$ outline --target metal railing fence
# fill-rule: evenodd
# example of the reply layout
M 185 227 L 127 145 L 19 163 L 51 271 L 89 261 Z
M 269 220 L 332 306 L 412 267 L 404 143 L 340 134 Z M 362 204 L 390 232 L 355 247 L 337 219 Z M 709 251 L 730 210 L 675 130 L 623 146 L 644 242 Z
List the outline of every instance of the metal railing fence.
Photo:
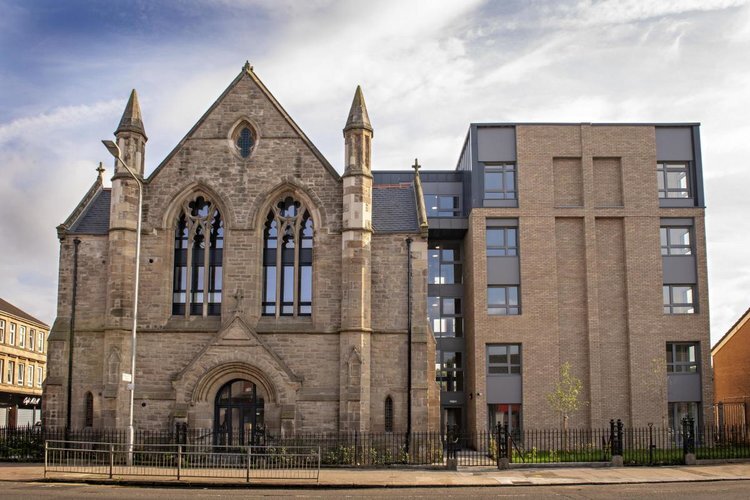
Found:
M 249 481 L 256 479 L 313 480 L 318 481 L 321 462 L 320 448 L 313 446 L 280 447 L 270 446 L 240 446 L 136 444 L 131 451 L 126 443 L 112 443 L 50 440 L 45 443 L 44 454 L 44 474 L 61 473 L 114 476 L 166 476 L 178 479 L 191 477 L 198 478 L 231 478 Z

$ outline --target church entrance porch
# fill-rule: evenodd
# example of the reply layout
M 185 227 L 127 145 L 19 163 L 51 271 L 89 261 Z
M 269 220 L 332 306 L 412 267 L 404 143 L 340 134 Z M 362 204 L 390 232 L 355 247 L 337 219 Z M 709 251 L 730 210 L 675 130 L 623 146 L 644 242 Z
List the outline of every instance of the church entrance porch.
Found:
M 235 379 L 225 384 L 217 393 L 215 401 L 214 424 L 214 442 L 218 445 L 257 445 L 262 443 L 265 430 L 264 419 L 264 398 L 259 394 L 256 384 L 244 379 Z

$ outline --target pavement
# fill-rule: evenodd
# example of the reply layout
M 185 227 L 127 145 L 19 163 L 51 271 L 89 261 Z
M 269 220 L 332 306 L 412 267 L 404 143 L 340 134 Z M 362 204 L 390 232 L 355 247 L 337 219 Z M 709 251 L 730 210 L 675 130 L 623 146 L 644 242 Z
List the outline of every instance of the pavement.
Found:
M 599 467 L 521 468 L 500 471 L 494 468 L 480 467 L 462 467 L 455 471 L 432 469 L 400 468 L 365 469 L 321 469 L 318 481 L 307 479 L 251 479 L 250 486 L 294 488 L 389 488 L 440 487 L 525 486 L 627 484 L 750 480 L 750 462 L 705 465 L 646 467 Z M 3 482 L 62 482 L 167 487 L 165 486 L 186 487 L 195 486 L 248 487 L 244 479 L 198 478 L 184 478 L 179 481 L 175 477 L 134 476 L 116 476 L 112 479 L 99 475 L 60 473 L 51 473 L 44 479 L 44 466 L 39 464 L 0 463 L 0 490 Z

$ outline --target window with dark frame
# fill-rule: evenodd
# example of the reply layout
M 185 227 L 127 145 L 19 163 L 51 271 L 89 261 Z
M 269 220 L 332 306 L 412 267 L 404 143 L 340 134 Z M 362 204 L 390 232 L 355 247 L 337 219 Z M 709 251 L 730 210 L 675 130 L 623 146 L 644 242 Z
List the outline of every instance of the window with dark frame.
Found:
M 393 432 L 394 424 L 394 418 L 393 401 L 391 396 L 387 396 L 384 403 L 384 428 L 385 432 Z
M 487 287 L 487 311 L 489 315 L 519 315 L 521 311 L 519 297 L 519 286 L 501 286 L 491 285 Z
M 426 215 L 429 217 L 456 217 L 461 215 L 460 202 L 460 197 L 455 195 L 448 195 L 426 194 L 424 196 L 426 211 Z
M 174 244 L 174 262 L 173 301 L 172 314 L 178 316 L 207 316 L 220 315 L 222 298 L 224 223 L 218 208 L 202 194 L 184 204 L 177 221 Z
M 311 214 L 301 203 L 290 196 L 286 196 L 272 206 L 268 214 L 264 229 L 262 314 L 268 316 L 308 316 L 312 315 L 313 249 L 314 223 Z
M 240 154 L 243 158 L 247 158 L 250 154 L 254 145 L 254 138 L 252 132 L 249 127 L 243 127 L 238 134 L 236 143 L 237 149 Z
M 496 375 L 508 375 L 521 373 L 521 344 L 496 344 L 487 346 L 487 372 L 489 376 Z
M 442 242 L 440 243 L 431 243 L 428 252 L 428 284 L 458 284 L 462 283 L 462 270 L 460 249 L 460 245 L 456 243 L 450 243 Z
M 664 314 L 695 314 L 695 289 L 694 285 L 670 284 L 668 285 L 663 285 Z
M 657 174 L 658 194 L 659 198 L 665 198 L 686 199 L 691 197 L 690 162 L 659 162 L 657 165 Z
M 688 226 L 660 226 L 661 256 L 682 255 L 693 255 L 692 238 L 692 228 Z
M 517 227 L 498 227 L 490 226 L 486 228 L 486 254 L 488 257 L 497 256 L 518 256 L 518 231 Z
M 428 315 L 433 331 L 435 338 L 458 338 L 463 337 L 463 318 L 461 306 L 461 298 L 453 297 L 446 297 L 430 296 L 428 299 Z
M 667 373 L 699 373 L 698 354 L 698 344 L 693 342 L 688 343 L 676 342 L 668 342 L 666 345 L 666 351 Z
M 463 372 L 462 353 L 454 351 L 442 351 L 438 350 L 436 353 L 436 380 L 443 392 L 454 392 L 463 391 Z
M 485 165 L 484 182 L 484 199 L 505 200 L 513 200 L 517 198 L 516 185 L 516 163 L 502 163 L 500 164 Z

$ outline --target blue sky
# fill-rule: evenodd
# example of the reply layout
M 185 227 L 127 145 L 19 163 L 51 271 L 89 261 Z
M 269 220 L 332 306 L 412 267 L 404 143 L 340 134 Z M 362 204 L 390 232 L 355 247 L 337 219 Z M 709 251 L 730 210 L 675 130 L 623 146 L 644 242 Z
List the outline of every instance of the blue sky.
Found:
M 55 316 L 58 244 L 54 228 L 68 216 L 93 181 L 98 161 L 104 161 L 110 176 L 112 163 L 99 141 L 112 135 L 131 88 L 138 89 L 148 136 L 146 170 L 151 172 L 225 88 L 247 60 L 286 109 L 336 168 L 342 170 L 343 145 L 341 132 L 356 84 L 362 84 L 375 131 L 374 164 L 377 169 L 406 168 L 417 155 L 425 168 L 453 168 L 470 121 L 701 122 L 706 189 L 712 340 L 717 340 L 750 304 L 750 275 L 747 186 L 750 182 L 750 138 L 748 90 L 750 86 L 750 7 L 745 0 L 638 0 L 493 2 L 479 0 L 383 1 L 282 0 L 72 1 L 0 1 L 0 209 L 6 215 L 2 220 L 0 296 L 51 324 Z

